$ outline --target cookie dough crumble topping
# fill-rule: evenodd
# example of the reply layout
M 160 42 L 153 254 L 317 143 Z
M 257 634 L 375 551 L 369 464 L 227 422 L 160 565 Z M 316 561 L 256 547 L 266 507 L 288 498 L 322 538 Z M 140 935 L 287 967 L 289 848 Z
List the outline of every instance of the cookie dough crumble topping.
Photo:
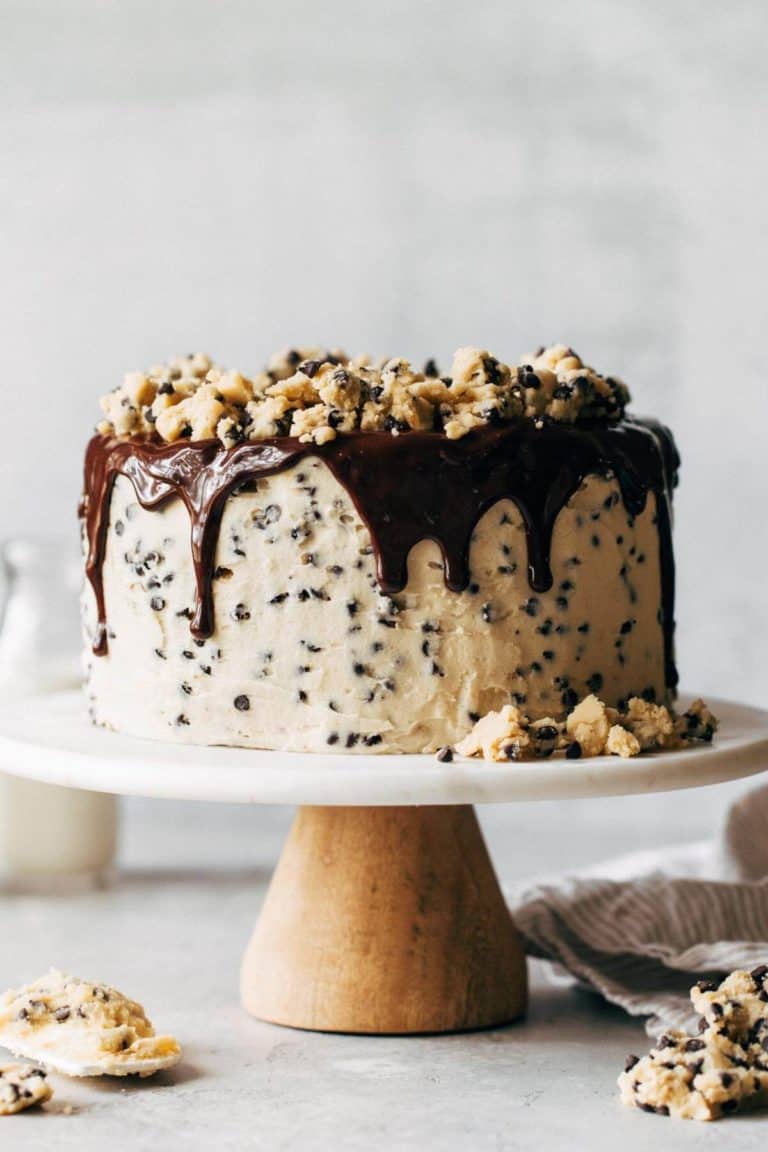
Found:
M 631 398 L 625 385 L 586 366 L 578 355 L 564 345 L 553 345 L 523 358 L 518 365 L 508 366 L 484 350 L 467 346 L 456 351 L 449 375 L 440 377 L 432 360 L 421 373 L 400 357 L 374 363 L 366 357 L 348 358 L 342 351 L 317 348 L 290 349 L 272 357 L 264 371 L 251 378 L 215 365 L 208 356 L 197 353 L 152 366 L 147 373 L 129 372 L 121 386 L 101 399 L 104 420 L 97 426 L 100 434 L 121 437 L 148 435 L 164 441 L 219 439 L 226 447 L 277 436 L 297 437 L 301 442 L 322 444 L 353 431 L 384 431 L 396 435 L 410 431 L 440 431 L 449 439 L 458 439 L 478 427 L 526 418 L 539 427 L 549 422 L 618 421 Z
M 680 1032 L 670 1032 L 661 1036 L 655 1048 L 645 1057 L 630 1056 L 618 1081 L 623 1103 L 647 1112 L 687 1119 L 713 1120 L 734 1112 L 746 1101 L 751 1105 L 768 1103 L 768 965 L 762 965 L 751 972 L 735 971 L 722 982 L 700 981 L 690 992 L 695 1011 L 702 1013 L 700 1032 L 696 1037 Z
M 576 704 L 562 723 L 551 717 L 531 721 L 516 705 L 507 705 L 478 719 L 467 736 L 456 745 L 456 751 L 463 756 L 478 756 L 491 761 L 525 760 L 546 758 L 561 750 L 570 759 L 608 755 L 630 758 L 647 751 L 680 749 L 696 741 L 711 742 L 719 722 L 702 700 L 696 700 L 685 713 L 677 717 L 667 707 L 633 696 L 622 710 L 610 708 L 592 693 Z

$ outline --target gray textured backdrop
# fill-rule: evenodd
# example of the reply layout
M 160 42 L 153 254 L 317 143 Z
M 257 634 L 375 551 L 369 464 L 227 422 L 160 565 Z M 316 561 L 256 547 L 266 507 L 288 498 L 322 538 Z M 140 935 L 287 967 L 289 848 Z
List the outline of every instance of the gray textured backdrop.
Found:
M 2 318 L 3 477 L 0 534 L 72 523 L 82 446 L 96 415 L 96 398 L 128 369 L 198 346 L 247 371 L 276 346 L 300 341 L 340 343 L 350 349 L 447 358 L 460 343 L 479 343 L 509 357 L 543 341 L 568 341 L 597 366 L 623 376 L 633 386 L 637 408 L 656 412 L 675 427 L 686 463 L 678 510 L 680 653 L 684 682 L 762 702 L 768 689 L 764 454 L 768 355 L 766 204 L 768 176 L 765 52 L 768 4 L 753 2 L 554 0 L 539 3 L 313 0 L 0 0 L 0 314 Z

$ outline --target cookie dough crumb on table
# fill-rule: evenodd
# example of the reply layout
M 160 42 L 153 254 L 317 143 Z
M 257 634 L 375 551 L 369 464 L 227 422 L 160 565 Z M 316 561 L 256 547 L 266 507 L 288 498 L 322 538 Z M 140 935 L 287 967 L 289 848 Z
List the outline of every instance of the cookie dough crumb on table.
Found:
M 50 1100 L 53 1094 L 43 1069 L 29 1064 L 14 1063 L 0 1066 L 0 1116 L 13 1115 Z
M 107 985 L 81 980 L 52 969 L 49 974 L 22 988 L 8 991 L 0 1000 L 0 1044 L 17 1054 L 38 1061 L 47 1067 L 72 1075 L 97 1075 L 152 1074 L 160 1069 L 173 1067 L 181 1059 L 181 1049 L 174 1037 L 157 1035 L 141 1006 Z
M 768 964 L 751 971 L 735 971 L 720 984 L 701 980 L 691 991 L 692 1004 L 702 1015 L 700 1035 L 694 1037 L 681 1032 L 670 1032 L 661 1036 L 655 1048 L 645 1057 L 630 1056 L 618 1082 L 623 1103 L 647 1112 L 686 1119 L 715 1120 L 736 1111 L 746 1103 L 751 1107 L 768 1105 Z

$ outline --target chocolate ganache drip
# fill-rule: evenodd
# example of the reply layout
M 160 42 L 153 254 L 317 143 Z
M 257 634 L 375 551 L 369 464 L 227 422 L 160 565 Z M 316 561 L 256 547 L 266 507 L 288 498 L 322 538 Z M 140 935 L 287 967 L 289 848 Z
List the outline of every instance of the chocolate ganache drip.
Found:
M 446 585 L 457 593 L 469 584 L 469 551 L 472 532 L 483 513 L 501 499 L 510 498 L 520 509 L 527 535 L 529 583 L 538 592 L 551 588 L 550 549 L 557 514 L 589 475 L 615 475 L 629 516 L 641 514 L 651 491 L 657 499 L 667 686 L 677 684 L 674 656 L 674 566 L 671 535 L 671 499 L 680 461 L 670 431 L 654 420 L 627 418 L 616 424 L 548 424 L 537 429 L 530 420 L 480 428 L 456 441 L 436 432 L 407 432 L 397 436 L 381 432 L 352 432 L 320 446 L 285 437 L 242 443 L 228 450 L 217 440 L 168 444 L 144 438 L 120 439 L 96 435 L 88 446 L 85 469 L 85 494 L 81 508 L 88 542 L 87 573 L 96 597 L 99 624 L 93 652 L 103 656 L 107 650 L 107 618 L 102 572 L 106 549 L 112 488 L 118 474 L 130 478 L 141 506 L 151 510 L 179 497 L 189 512 L 197 601 L 190 631 L 202 640 L 214 631 L 213 577 L 220 525 L 227 498 L 246 483 L 287 469 L 309 454 L 321 458 L 348 493 L 371 535 L 380 587 L 388 595 L 403 589 L 407 582 L 407 558 L 412 546 L 426 537 L 441 547 Z

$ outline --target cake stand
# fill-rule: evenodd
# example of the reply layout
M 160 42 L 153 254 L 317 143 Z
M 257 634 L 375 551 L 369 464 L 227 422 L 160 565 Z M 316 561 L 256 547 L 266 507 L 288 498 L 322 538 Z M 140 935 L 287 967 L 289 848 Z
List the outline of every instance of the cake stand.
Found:
M 627 760 L 608 758 L 497 764 L 458 759 L 446 765 L 429 756 L 323 755 L 187 746 L 134 739 L 91 728 L 79 692 L 54 692 L 5 701 L 0 723 L 0 771 L 30 779 L 83 789 L 152 797 L 300 805 L 242 965 L 241 988 L 245 1009 L 265 1021 L 312 1030 L 376 1034 L 438 1033 L 498 1025 L 522 1016 L 527 1002 L 526 965 L 521 942 L 503 898 L 476 817 L 473 804 L 645 793 L 712 784 L 762 772 L 768 765 L 768 713 L 730 702 L 711 702 L 722 723 L 715 744 Z

